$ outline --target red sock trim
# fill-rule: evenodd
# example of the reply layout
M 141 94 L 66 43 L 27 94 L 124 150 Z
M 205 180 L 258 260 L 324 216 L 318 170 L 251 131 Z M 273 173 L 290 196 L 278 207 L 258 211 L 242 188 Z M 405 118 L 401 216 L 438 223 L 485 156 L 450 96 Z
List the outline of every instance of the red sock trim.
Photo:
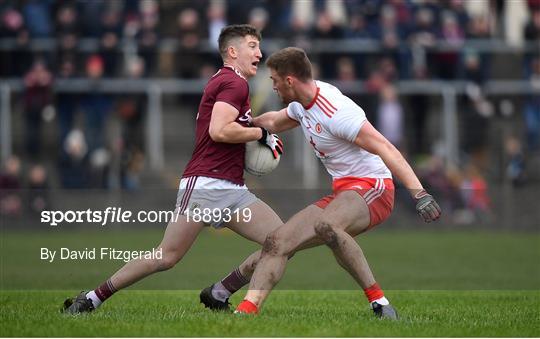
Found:
M 243 300 L 238 306 L 235 310 L 239 313 L 250 314 L 258 314 L 258 308 L 255 304 L 248 300 Z
M 364 292 L 367 298 L 370 303 L 374 301 L 383 297 L 384 297 L 384 294 L 378 283 L 375 283 L 369 287 L 364 289 Z

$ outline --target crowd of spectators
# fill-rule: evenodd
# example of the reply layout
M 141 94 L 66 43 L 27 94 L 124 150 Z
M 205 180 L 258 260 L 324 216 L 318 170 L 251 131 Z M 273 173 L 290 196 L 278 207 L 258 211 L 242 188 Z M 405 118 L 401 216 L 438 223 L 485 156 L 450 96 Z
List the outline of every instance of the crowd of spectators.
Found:
M 464 0 L 324 0 L 302 1 L 280 0 L 227 1 L 213 0 L 121 0 L 115 1 L 95 0 L 91 1 L 75 0 L 0 0 L 0 38 L 13 38 L 15 46 L 14 50 L 1 50 L 0 76 L 22 76 L 32 64 L 36 53 L 29 46 L 34 39 L 53 38 L 57 42 L 53 50 L 44 49 L 39 52 L 56 73 L 67 59 L 75 63 L 75 70 L 81 70 L 91 54 L 98 53 L 104 61 L 104 77 L 123 76 L 125 55 L 134 52 L 145 61 L 145 75 L 176 76 L 184 78 L 196 78 L 208 73 L 208 67 L 215 67 L 220 63 L 215 48 L 220 29 L 229 23 L 249 23 L 259 28 L 265 39 L 283 39 L 293 45 L 308 47 L 317 39 L 370 39 L 380 43 L 380 56 L 390 57 L 398 67 L 398 78 L 413 78 L 425 75 L 445 79 L 466 78 L 482 81 L 489 77 L 489 55 L 473 48 L 462 49 L 466 40 L 499 38 L 503 20 L 495 21 L 496 13 L 475 14 L 468 10 Z M 527 0 L 531 16 L 523 30 L 523 38 L 528 41 L 538 41 L 540 32 L 540 1 Z M 318 54 L 322 78 L 332 79 L 337 76 L 336 53 Z M 177 43 L 176 53 L 172 61 L 160 56 L 160 41 L 172 37 Z M 355 77 L 365 77 L 370 65 L 366 60 L 366 53 L 354 53 Z M 81 48 L 82 42 L 90 38 L 97 42 L 93 47 Z M 432 48 L 439 43 L 452 48 L 446 51 Z M 498 1 L 485 0 L 489 5 Z M 172 65 L 173 73 L 166 67 Z
M 10 156 L 0 169 L 0 217 L 16 217 L 25 214 L 38 214 L 43 210 L 50 207 L 48 173 L 43 165 L 34 163 L 27 170 L 25 177 L 20 159 L 16 156 Z

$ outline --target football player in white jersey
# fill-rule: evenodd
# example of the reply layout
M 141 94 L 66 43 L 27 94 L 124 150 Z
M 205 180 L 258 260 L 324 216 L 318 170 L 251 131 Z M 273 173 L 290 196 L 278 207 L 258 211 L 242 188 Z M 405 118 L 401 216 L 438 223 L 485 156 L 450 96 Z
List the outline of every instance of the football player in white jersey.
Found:
M 281 50 L 270 56 L 266 63 L 270 70 L 274 89 L 287 107 L 279 111 L 269 112 L 253 119 L 253 123 L 274 133 L 280 132 L 300 126 L 307 140 L 312 146 L 316 156 L 321 160 L 333 179 L 333 194 L 323 198 L 294 215 L 289 221 L 268 235 L 264 244 L 261 256 L 250 282 L 249 290 L 245 298 L 236 309 L 236 313 L 257 313 L 263 302 L 277 282 L 281 279 L 288 257 L 297 251 L 317 243 L 323 243 L 330 247 L 339 264 L 351 275 L 362 288 L 376 316 L 397 319 L 397 312 L 389 303 L 374 277 L 360 247 L 353 238 L 387 219 L 392 210 L 394 201 L 394 189 L 392 174 L 400 180 L 416 201 L 416 210 L 426 223 L 440 218 L 441 210 L 434 198 L 426 192 L 408 163 L 397 149 L 367 121 L 364 111 L 335 87 L 312 78 L 311 64 L 303 49 L 290 47 Z

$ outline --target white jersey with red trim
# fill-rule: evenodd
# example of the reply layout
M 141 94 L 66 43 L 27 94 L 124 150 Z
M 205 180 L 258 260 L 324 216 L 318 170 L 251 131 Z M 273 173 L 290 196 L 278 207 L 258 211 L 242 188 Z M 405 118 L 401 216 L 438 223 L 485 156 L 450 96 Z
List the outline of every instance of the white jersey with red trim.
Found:
M 297 102 L 291 102 L 287 108 L 287 113 L 290 118 L 299 122 L 307 140 L 312 146 L 316 155 L 322 162 L 331 176 L 335 179 L 346 177 L 391 178 L 391 173 L 380 157 L 363 149 L 354 143 L 360 129 L 367 120 L 365 113 L 360 107 L 333 85 L 320 81 L 316 81 L 317 92 L 311 103 L 306 108 Z

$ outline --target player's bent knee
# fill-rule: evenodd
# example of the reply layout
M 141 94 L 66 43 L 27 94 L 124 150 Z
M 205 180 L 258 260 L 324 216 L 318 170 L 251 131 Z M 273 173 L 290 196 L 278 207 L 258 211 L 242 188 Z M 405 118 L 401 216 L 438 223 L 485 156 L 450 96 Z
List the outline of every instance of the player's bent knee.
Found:
M 158 271 L 164 271 L 173 268 L 178 262 L 178 261 L 182 258 L 177 255 L 173 253 L 170 253 L 164 252 L 161 259 L 156 259 L 157 263 L 157 267 Z
M 318 222 L 317 222 L 314 228 L 316 234 L 318 238 L 331 248 L 333 248 L 337 247 L 338 243 L 337 234 L 333 228 L 331 224 L 325 221 L 320 221 Z
M 269 233 L 265 240 L 263 244 L 262 254 L 263 256 L 268 255 L 273 256 L 286 255 L 285 250 L 284 252 L 285 249 L 281 241 L 281 237 L 279 236 L 278 232 L 274 231 L 270 233 Z
M 263 244 L 262 253 L 264 255 L 276 255 L 277 253 L 277 236 L 275 232 L 271 232 L 266 238 Z

